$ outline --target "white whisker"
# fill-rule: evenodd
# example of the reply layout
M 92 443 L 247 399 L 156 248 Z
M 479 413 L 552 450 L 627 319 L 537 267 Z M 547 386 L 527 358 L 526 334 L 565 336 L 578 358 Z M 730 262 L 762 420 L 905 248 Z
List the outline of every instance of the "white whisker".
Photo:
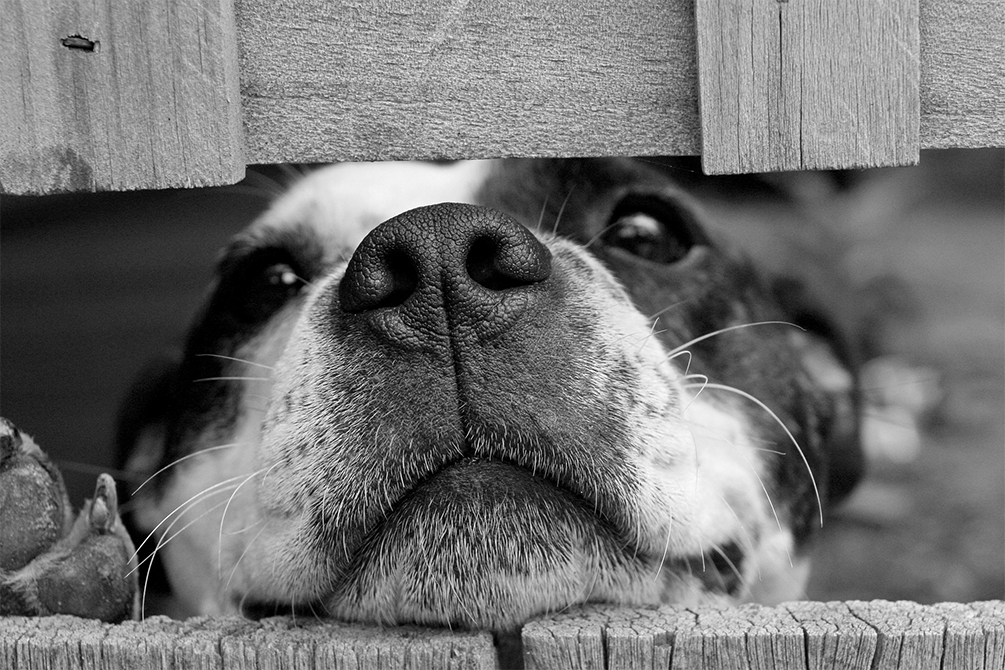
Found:
M 667 537 L 662 557 L 654 578 L 654 582 L 658 579 L 661 571 L 666 561 L 668 555 L 672 532 L 673 522 L 673 517 L 671 514 L 667 530 Z
M 805 329 L 793 323 L 784 321 L 761 321 L 722 328 L 692 339 L 680 345 L 669 352 L 672 355 L 689 347 L 694 344 L 729 331 L 764 325 L 788 325 L 799 329 L 805 331 Z
M 302 283 L 304 284 L 304 286 L 312 290 L 316 287 L 315 283 L 299 275 L 295 274 L 293 276 Z
M 606 342 L 601 343 L 601 346 L 606 349 L 619 342 L 634 337 L 642 337 L 642 344 L 640 348 L 651 335 L 659 335 L 665 333 L 667 330 L 662 330 L 654 331 L 650 329 L 645 336 L 641 336 L 641 331 L 636 332 L 624 333 Z
M 272 366 L 242 358 L 224 355 L 208 353 L 204 353 L 202 354 L 196 354 L 197 357 L 209 357 L 232 361 L 254 366 L 261 367 L 271 371 L 275 368 Z
M 723 495 L 717 493 L 717 497 L 722 501 L 736 520 L 743 534 L 747 541 L 748 546 L 752 555 L 757 552 L 751 536 L 745 525 L 739 517 L 733 507 Z M 755 563 L 758 575 L 759 582 L 761 579 L 760 567 Z M 774 511 L 773 505 L 772 510 Z
M 649 331 L 638 347 L 640 352 L 643 349 L 653 335 L 658 333 L 655 329 L 658 322 L 658 319 L 653 321 Z M 658 331 L 660 333 L 665 332 L 665 328 L 664 330 Z
M 812 469 L 804 452 L 790 431 L 784 424 L 774 411 L 770 409 L 767 405 L 757 398 L 750 394 L 737 388 L 725 385 L 705 382 L 702 388 L 706 388 L 720 390 L 733 393 L 745 398 L 756 404 L 768 413 L 783 430 L 796 448 L 806 467 L 814 492 L 818 506 L 820 525 L 823 526 L 823 513 L 822 502 L 818 487 Z
M 557 230 L 566 207 L 576 187 L 572 187 L 564 199 L 557 214 L 551 233 L 553 235 L 557 235 Z
M 266 471 L 264 469 L 258 469 L 250 474 L 239 484 L 235 487 L 227 501 L 220 519 L 218 541 L 218 578 L 222 577 L 222 554 L 223 540 L 225 520 L 231 504 L 242 487 L 258 475 Z
M 584 248 L 588 248 L 603 236 L 607 231 L 617 227 L 620 225 L 620 220 L 617 220 L 612 223 L 608 225 L 603 228 L 596 234 L 587 241 L 583 246 Z
M 698 380 L 700 381 L 700 387 L 698 390 L 683 409 L 682 412 L 687 412 L 691 405 L 698 397 L 707 386 L 709 382 L 709 378 L 705 375 L 698 373 L 687 375 L 683 378 L 687 381 Z M 699 385 L 697 384 L 685 384 L 684 388 L 692 388 Z
M 187 510 L 186 508 L 191 507 L 200 502 L 205 498 L 220 493 L 224 493 L 230 490 L 230 485 L 239 480 L 244 479 L 244 474 L 226 479 L 198 492 L 177 506 L 168 514 L 154 527 L 143 541 L 137 546 L 132 558 L 136 557 L 141 549 L 157 531 L 162 526 L 176 514 L 182 516 Z
M 182 517 L 180 514 L 165 530 L 165 534 L 160 538 L 149 556 L 142 561 L 138 561 L 136 566 L 126 576 L 130 575 L 142 565 L 146 563 L 152 566 L 154 560 L 157 554 L 165 545 L 201 519 L 224 504 L 219 502 L 218 504 L 205 511 L 187 523 L 180 529 L 169 536 L 168 534 L 174 526 Z M 140 609 L 142 618 L 145 613 L 145 605 L 146 595 L 149 584 L 149 579 L 151 571 L 148 567 L 145 577 L 142 591 Z
M 134 496 L 147 484 L 155 478 L 167 470 L 187 460 L 206 453 L 226 449 L 233 448 L 240 445 L 242 442 L 236 442 L 205 448 L 181 457 L 162 467 L 141 483 L 132 493 Z
M 223 593 L 230 591 L 230 584 L 237 573 L 237 569 L 240 565 L 248 551 L 255 542 L 268 527 L 268 525 L 271 521 L 271 519 L 267 519 L 261 523 L 261 529 L 258 530 L 248 543 L 244 545 L 244 549 L 238 557 L 237 555 L 237 560 L 230 572 L 230 576 L 227 578 L 227 582 L 223 586 Z
M 736 576 L 741 586 L 745 588 L 748 584 L 734 563 L 719 546 L 713 546 L 712 550 L 719 554 L 731 569 Z M 720 580 L 724 582 L 721 577 L 721 572 L 720 575 Z
M 787 455 L 787 452 L 771 449 L 760 447 L 755 447 L 751 446 L 750 449 L 757 451 L 779 455 L 783 456 Z
M 535 229 L 537 233 L 541 233 L 541 227 L 543 223 L 544 216 L 547 209 L 548 202 L 549 198 L 548 194 L 545 194 L 544 202 L 543 203 Z
M 687 378 L 689 374 L 690 367 L 692 363 L 693 359 L 693 355 L 690 351 L 685 349 L 674 353 L 667 356 L 665 360 L 670 361 L 678 357 L 685 355 L 688 357 L 688 362 L 685 368 L 684 373 L 685 378 Z
M 656 319 L 660 316 L 669 311 L 687 302 L 686 300 L 682 300 L 671 304 L 665 307 L 651 315 L 647 317 L 648 320 L 652 320 Z
M 778 517 L 778 513 L 775 509 L 775 503 L 771 501 L 771 496 L 768 492 L 768 488 L 752 463 L 740 454 L 741 457 L 757 478 L 758 483 L 761 484 L 761 490 L 764 491 L 764 497 L 768 502 L 768 506 L 771 507 L 771 513 L 775 518 L 775 522 L 780 532 L 785 532 L 782 528 L 782 522 Z M 792 568 L 792 555 L 789 551 L 789 547 L 785 547 L 785 553 L 789 560 L 789 568 Z

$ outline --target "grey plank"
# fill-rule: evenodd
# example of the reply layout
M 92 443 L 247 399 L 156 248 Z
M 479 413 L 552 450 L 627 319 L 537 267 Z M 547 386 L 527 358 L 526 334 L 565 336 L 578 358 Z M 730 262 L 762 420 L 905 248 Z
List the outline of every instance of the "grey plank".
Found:
M 710 174 L 917 164 L 919 157 L 919 73 L 918 0 L 894 0 L 877 4 L 870 0 L 853 0 L 837 3 L 821 0 L 765 3 L 752 0 L 697 0 L 696 11 L 703 170 Z
M 134 0 L 122 3 L 50 0 L 43 11 L 35 0 L 5 1 L 0 29 L 0 91 L 0 193 L 46 193 L 60 191 L 120 190 L 228 184 L 241 180 L 245 170 L 233 0 Z
M 806 631 L 807 659 L 807 670 L 820 670 L 842 667 L 870 667 L 876 652 L 878 635 L 874 628 L 851 613 L 844 603 L 834 602 L 829 603 L 799 602 L 782 605 Z
M 876 657 L 873 668 L 891 670 L 915 668 L 919 670 L 940 670 L 943 656 L 945 623 L 943 615 L 931 608 L 904 601 L 893 603 L 881 601 L 867 602 L 849 602 L 848 607 L 853 614 L 875 628 L 878 636 Z

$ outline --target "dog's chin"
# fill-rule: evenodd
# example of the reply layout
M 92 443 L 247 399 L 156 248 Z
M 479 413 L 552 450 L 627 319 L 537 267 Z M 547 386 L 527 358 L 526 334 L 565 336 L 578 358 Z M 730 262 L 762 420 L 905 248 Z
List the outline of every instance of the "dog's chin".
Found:
M 405 623 L 510 630 L 534 615 L 625 592 L 625 587 L 637 582 L 643 565 L 616 531 L 595 513 L 592 504 L 523 468 L 499 462 L 469 459 L 453 464 L 421 484 L 397 504 L 384 523 L 372 532 L 356 557 L 344 582 L 326 606 L 331 613 L 343 618 L 392 624 Z

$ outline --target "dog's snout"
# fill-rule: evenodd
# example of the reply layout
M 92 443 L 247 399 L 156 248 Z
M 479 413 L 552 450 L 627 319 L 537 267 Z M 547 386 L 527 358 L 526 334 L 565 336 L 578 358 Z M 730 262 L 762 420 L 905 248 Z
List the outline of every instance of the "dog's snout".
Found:
M 368 320 L 392 340 L 405 336 L 402 326 L 413 335 L 418 331 L 438 331 L 437 324 L 449 313 L 448 323 L 461 326 L 477 322 L 496 330 L 505 327 L 526 304 L 526 300 L 512 300 L 516 294 L 545 282 L 551 275 L 551 253 L 529 230 L 508 216 L 495 210 L 469 205 L 446 203 L 408 211 L 382 224 L 363 240 L 350 260 L 339 286 L 339 307 L 344 314 L 366 315 L 381 313 L 381 317 Z

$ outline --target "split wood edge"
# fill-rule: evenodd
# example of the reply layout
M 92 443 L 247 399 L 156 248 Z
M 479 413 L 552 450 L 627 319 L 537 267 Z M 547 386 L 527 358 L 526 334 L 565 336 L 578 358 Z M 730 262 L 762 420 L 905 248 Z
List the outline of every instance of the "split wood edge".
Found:
M 777 607 L 695 608 L 668 607 L 648 609 L 589 606 L 534 620 L 523 628 L 524 659 L 527 669 L 600 668 L 840 668 L 972 670 L 1005 669 L 1005 601 L 924 605 L 908 602 L 791 602 Z M 115 625 L 65 616 L 36 618 L 10 617 L 0 620 L 0 669 L 21 670 L 52 668 L 117 670 L 191 668 L 211 669 L 348 668 L 498 668 L 491 634 L 413 627 L 381 628 L 281 616 L 256 622 L 235 618 L 198 618 L 180 621 L 159 617 Z

